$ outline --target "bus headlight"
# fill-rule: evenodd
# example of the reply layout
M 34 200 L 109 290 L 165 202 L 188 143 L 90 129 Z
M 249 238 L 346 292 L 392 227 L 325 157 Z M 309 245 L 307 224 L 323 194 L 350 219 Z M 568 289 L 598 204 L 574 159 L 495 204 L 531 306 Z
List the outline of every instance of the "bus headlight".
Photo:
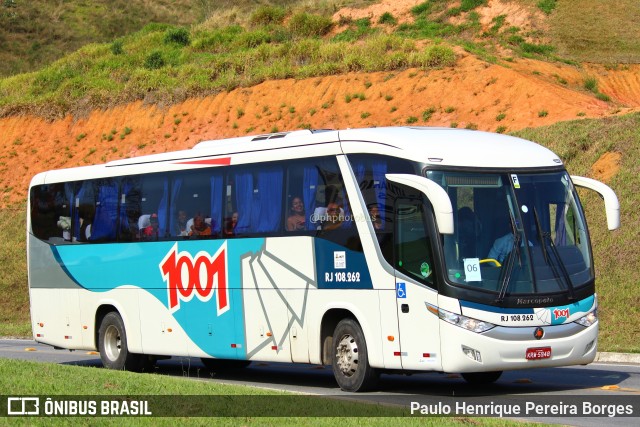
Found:
M 439 318 L 447 322 L 465 329 L 473 332 L 480 333 L 484 332 L 496 326 L 493 324 L 468 317 L 449 312 L 438 307 L 438 314 Z
M 586 315 L 575 321 L 575 323 L 577 323 L 585 327 L 588 327 L 594 324 L 597 320 L 597 309 L 592 311 Z

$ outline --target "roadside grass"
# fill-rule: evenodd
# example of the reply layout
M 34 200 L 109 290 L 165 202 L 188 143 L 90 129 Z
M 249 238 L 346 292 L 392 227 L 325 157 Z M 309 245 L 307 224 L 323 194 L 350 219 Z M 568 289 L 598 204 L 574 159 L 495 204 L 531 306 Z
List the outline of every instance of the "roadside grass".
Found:
M 640 30 L 640 22 L 637 18 L 640 14 L 640 3 L 636 0 L 621 0 L 609 2 L 603 2 L 599 0 L 582 0 L 578 8 L 575 2 L 557 1 L 554 10 L 549 14 L 550 34 L 552 44 L 557 46 L 560 54 L 576 61 L 611 64 L 626 63 L 638 63 L 640 59 L 640 38 L 638 34 Z
M 608 184 L 617 194 L 620 204 L 621 228 L 615 231 L 607 231 L 603 200 L 592 191 L 579 189 L 580 199 L 585 210 L 591 236 L 596 273 L 596 290 L 599 301 L 598 311 L 600 322 L 599 351 L 640 352 L 640 297 L 637 274 L 640 269 L 640 214 L 637 207 L 640 203 L 638 189 L 640 182 L 640 113 L 601 119 L 584 119 L 560 123 L 550 126 L 524 130 L 514 133 L 518 136 L 535 141 L 553 150 L 565 163 L 570 174 L 592 177 L 591 166 L 606 152 L 616 152 L 622 154 L 620 169 Z
M 242 396 L 264 397 L 269 398 L 265 413 L 277 413 L 279 416 L 261 417 L 252 416 L 207 418 L 169 417 L 136 417 L 135 425 L 150 425 L 173 426 L 177 424 L 198 425 L 274 425 L 297 426 L 302 425 L 325 426 L 341 425 L 345 427 L 366 425 L 387 426 L 405 425 L 410 426 L 440 426 L 451 427 L 478 424 L 493 426 L 513 426 L 534 425 L 501 419 L 481 418 L 411 416 L 409 407 L 361 403 L 318 396 L 300 395 L 250 387 L 192 380 L 155 374 L 140 374 L 89 367 L 72 366 L 5 359 L 0 359 L 0 385 L 6 394 L 15 396 L 36 395 L 45 397 L 84 396 L 88 399 L 109 396 L 147 397 L 154 396 L 186 396 L 194 399 L 176 399 L 176 413 L 216 413 L 217 408 L 207 405 L 207 400 L 197 396 L 225 396 L 229 404 L 243 401 Z M 13 418 L 11 425 L 122 425 L 123 418 L 98 417 L 37 417 Z M 292 396 L 305 407 L 294 408 L 287 405 L 292 401 L 278 396 Z M 302 410 L 308 417 L 295 416 L 291 417 L 286 414 L 300 414 Z M 246 398 L 247 403 L 264 402 L 256 399 Z M 336 414 L 332 416 L 312 417 L 315 414 Z M 348 414 L 359 414 L 350 418 Z
M 25 217 L 25 206 L 16 206 L 11 208 L 0 209 L 0 252 L 3 257 L 3 272 L 0 276 L 0 294 L 4 296 L 0 300 L 0 336 L 31 337 L 31 332 L 26 264 Z

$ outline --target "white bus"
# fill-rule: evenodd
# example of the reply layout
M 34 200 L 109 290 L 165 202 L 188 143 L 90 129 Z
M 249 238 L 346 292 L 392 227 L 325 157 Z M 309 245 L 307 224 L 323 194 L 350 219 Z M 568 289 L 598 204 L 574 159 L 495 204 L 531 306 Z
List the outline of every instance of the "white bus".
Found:
M 372 389 L 380 373 L 434 371 L 460 373 L 469 382 L 494 382 L 504 370 L 586 364 L 595 360 L 598 324 L 593 260 L 585 218 L 574 185 L 597 190 L 604 198 L 609 230 L 619 227 L 619 202 L 610 187 L 588 178 L 570 177 L 557 155 L 536 143 L 509 136 L 456 129 L 394 127 L 364 129 L 301 131 L 202 142 L 187 150 L 113 161 L 106 164 L 45 172 L 35 176 L 30 185 L 27 223 L 29 288 L 34 339 L 64 349 L 98 350 L 105 367 L 140 371 L 169 356 L 198 357 L 212 370 L 246 367 L 252 360 L 332 365 L 338 385 L 347 392 Z

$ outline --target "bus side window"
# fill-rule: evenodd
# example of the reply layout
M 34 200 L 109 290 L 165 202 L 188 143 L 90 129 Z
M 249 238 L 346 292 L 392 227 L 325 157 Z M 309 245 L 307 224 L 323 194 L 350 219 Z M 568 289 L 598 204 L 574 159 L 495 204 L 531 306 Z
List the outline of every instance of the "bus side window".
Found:
M 49 184 L 35 187 L 31 189 L 30 201 L 31 219 L 31 232 L 40 239 L 44 240 L 48 240 L 52 243 L 60 243 L 71 240 L 71 214 L 70 199 L 71 195 L 67 196 L 66 189 L 67 185 L 71 190 L 72 185 L 58 184 Z

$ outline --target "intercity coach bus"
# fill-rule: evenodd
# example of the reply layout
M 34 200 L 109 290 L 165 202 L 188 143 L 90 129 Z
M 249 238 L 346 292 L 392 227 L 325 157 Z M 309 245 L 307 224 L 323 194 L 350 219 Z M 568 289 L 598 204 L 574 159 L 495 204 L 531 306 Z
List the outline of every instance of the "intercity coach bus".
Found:
M 29 192 L 27 226 L 28 274 L 34 340 L 63 349 L 98 350 L 106 368 L 140 371 L 169 356 L 198 357 L 211 370 L 241 368 L 256 360 L 331 365 L 339 386 L 348 392 L 372 389 L 380 373 L 453 372 L 477 383 L 495 382 L 504 370 L 589 364 L 597 353 L 598 320 L 593 259 L 585 217 L 575 187 L 580 185 L 603 195 L 609 230 L 619 228 L 619 203 L 612 189 L 595 180 L 569 175 L 557 155 L 536 143 L 505 135 L 444 128 L 394 127 L 364 129 L 297 131 L 201 142 L 188 150 L 117 160 L 105 164 L 39 173 L 32 179 Z

